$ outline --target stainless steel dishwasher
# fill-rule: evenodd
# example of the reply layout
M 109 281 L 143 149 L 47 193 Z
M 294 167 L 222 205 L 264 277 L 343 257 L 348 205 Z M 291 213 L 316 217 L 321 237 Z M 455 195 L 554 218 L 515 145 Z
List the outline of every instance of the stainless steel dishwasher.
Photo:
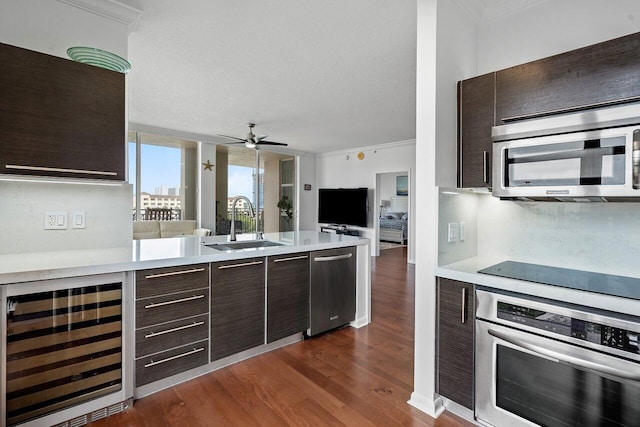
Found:
M 355 319 L 356 303 L 356 247 L 351 247 L 332 249 L 311 252 L 310 281 L 310 320 L 307 335 L 312 336 L 346 324 Z

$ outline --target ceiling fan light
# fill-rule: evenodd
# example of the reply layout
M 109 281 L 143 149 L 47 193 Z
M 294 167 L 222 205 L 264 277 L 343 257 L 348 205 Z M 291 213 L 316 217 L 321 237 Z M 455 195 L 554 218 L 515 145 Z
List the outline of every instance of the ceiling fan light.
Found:
M 246 141 L 245 146 L 248 148 L 255 148 L 256 146 L 256 144 L 254 142 L 250 141 Z

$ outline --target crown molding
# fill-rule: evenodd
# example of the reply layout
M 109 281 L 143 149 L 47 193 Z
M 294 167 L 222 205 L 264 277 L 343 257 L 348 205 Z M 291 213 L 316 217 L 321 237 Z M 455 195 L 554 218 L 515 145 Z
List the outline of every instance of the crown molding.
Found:
M 458 7 L 466 12 L 474 19 L 485 24 L 497 21 L 549 1 L 547 0 L 453 0 Z
M 339 155 L 350 155 L 356 153 L 360 151 L 364 152 L 368 152 L 380 150 L 385 149 L 396 148 L 406 146 L 416 145 L 416 140 L 414 139 L 401 141 L 374 145 L 364 146 L 341 150 L 318 153 L 316 153 L 316 157 L 327 157 Z
M 464 11 L 473 19 L 478 22 L 483 18 L 484 12 L 487 6 L 484 0 L 452 0 L 460 9 Z
M 488 5 L 484 11 L 484 15 L 482 19 L 483 23 L 491 23 L 508 17 L 512 15 L 517 14 L 543 3 L 545 3 L 549 0 L 502 0 L 498 1 L 495 1 Z
M 115 0 L 57 0 L 60 2 L 97 15 L 109 19 L 127 26 L 129 35 L 135 31 L 143 11 Z

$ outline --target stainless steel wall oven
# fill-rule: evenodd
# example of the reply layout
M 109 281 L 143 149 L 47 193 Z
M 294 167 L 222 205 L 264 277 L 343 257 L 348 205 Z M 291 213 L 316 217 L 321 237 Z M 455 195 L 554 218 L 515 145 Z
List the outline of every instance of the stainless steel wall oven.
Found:
M 495 426 L 640 426 L 640 351 L 638 345 L 640 330 L 640 318 L 557 302 L 514 295 L 477 290 L 476 336 L 476 418 L 483 423 Z

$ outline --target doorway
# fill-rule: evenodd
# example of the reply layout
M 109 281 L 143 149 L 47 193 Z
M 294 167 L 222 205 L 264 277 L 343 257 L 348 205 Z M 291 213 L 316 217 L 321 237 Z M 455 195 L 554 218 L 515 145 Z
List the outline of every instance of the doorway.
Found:
M 377 212 L 375 224 L 376 228 L 376 237 L 373 254 L 377 257 L 383 250 L 399 247 L 408 247 L 410 236 L 409 218 L 410 210 L 410 182 L 408 170 L 399 172 L 381 173 L 376 174 L 376 200 Z

